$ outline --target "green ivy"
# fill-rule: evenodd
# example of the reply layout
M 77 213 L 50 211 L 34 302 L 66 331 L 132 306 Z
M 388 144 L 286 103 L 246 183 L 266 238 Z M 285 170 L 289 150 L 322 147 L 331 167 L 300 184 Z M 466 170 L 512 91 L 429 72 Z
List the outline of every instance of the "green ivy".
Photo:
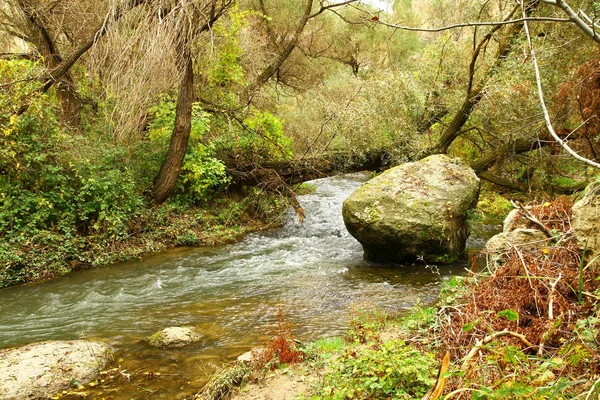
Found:
M 422 352 L 408 345 L 402 340 L 393 340 L 383 343 L 372 343 L 369 347 L 359 351 L 349 351 L 341 357 L 332 361 L 330 371 L 324 379 L 323 385 L 312 398 L 317 399 L 333 399 L 331 400 L 388 398 L 419 399 L 434 385 L 437 364 L 433 354 Z

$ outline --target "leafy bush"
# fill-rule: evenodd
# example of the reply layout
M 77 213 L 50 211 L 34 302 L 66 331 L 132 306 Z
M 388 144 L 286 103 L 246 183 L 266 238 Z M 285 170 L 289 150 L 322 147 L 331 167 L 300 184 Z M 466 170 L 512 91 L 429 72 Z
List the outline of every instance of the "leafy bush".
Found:
M 274 160 L 286 160 L 292 158 L 292 140 L 285 135 L 282 122 L 279 118 L 267 111 L 260 111 L 254 110 L 243 121 L 233 124 L 228 120 L 221 118 L 216 118 L 216 129 L 220 134 L 214 141 L 216 150 L 220 158 L 230 160 L 232 164 L 245 165 L 254 163 L 258 164 Z
M 313 398 L 342 400 L 347 399 L 402 398 L 421 398 L 435 382 L 436 362 L 432 354 L 422 352 L 406 344 L 403 340 L 391 340 L 381 344 L 373 343 L 366 349 L 359 351 L 351 350 L 341 357 L 332 361 L 331 372 L 326 375 L 322 387 Z
M 128 223 L 145 204 L 133 175 L 121 160 L 120 149 L 106 141 L 98 143 L 96 139 L 67 131 L 59 125 L 55 114 L 54 101 L 50 95 L 27 95 L 33 89 L 26 85 L 15 84 L 0 94 L 0 194 L 0 280 L 2 285 L 45 278 L 68 271 L 70 262 L 75 259 L 85 244 L 84 235 L 114 239 L 128 234 Z M 33 72 L 36 65 L 29 63 L 0 61 L 0 70 L 7 75 L 2 78 L 15 79 Z M 30 103 L 27 111 L 19 115 L 15 107 L 24 99 Z

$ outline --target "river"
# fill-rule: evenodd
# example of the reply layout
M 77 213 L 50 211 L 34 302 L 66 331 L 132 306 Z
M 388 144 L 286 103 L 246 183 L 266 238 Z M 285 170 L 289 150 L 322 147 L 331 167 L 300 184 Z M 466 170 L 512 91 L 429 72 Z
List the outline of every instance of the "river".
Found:
M 212 248 L 180 248 L 131 262 L 77 272 L 37 286 L 8 288 L 0 291 L 0 349 L 45 340 L 96 339 L 113 343 L 116 348 L 116 362 L 125 373 L 99 389 L 88 398 L 130 399 L 135 398 L 178 398 L 195 391 L 215 369 L 244 352 L 263 343 L 280 309 L 292 325 L 297 338 L 304 341 L 319 337 L 344 334 L 353 310 L 375 306 L 396 314 L 419 301 L 426 303 L 435 301 L 441 281 L 464 270 L 461 264 L 440 268 L 439 275 L 423 264 L 408 266 L 374 264 L 363 260 L 361 245 L 346 232 L 341 215 L 341 203 L 367 176 L 358 174 L 314 181 L 315 193 L 298 197 L 307 216 L 301 225 L 291 210 L 282 229 L 249 235 L 240 243 Z M 201 343 L 179 350 L 152 349 L 143 339 L 166 326 L 196 326 L 206 337 Z

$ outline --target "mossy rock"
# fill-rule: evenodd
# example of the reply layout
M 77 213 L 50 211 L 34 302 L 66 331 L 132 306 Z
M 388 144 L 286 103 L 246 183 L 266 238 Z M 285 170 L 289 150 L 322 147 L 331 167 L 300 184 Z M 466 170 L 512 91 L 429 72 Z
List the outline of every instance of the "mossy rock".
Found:
M 572 230 L 579 246 L 584 251 L 586 260 L 594 270 L 600 270 L 600 182 L 594 182 L 586 188 L 581 199 L 574 204 L 572 208 Z
M 363 246 L 365 258 L 376 261 L 411 262 L 421 258 L 428 262 L 446 264 L 454 261 L 463 253 L 469 230 L 466 221 L 468 211 L 476 206 L 481 182 L 472 169 L 457 159 L 451 159 L 444 155 L 434 155 L 414 163 L 407 163 L 390 169 L 362 185 L 344 202 L 343 209 L 344 222 L 348 230 Z
M 168 327 L 154 334 L 147 339 L 148 343 L 153 346 L 163 348 L 180 348 L 198 342 L 202 340 L 202 336 L 196 332 L 193 328 L 185 327 Z

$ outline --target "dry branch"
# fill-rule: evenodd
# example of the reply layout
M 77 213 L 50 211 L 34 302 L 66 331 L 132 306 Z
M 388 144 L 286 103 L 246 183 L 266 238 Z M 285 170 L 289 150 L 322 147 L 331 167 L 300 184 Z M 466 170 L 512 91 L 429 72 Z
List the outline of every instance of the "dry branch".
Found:
M 494 333 L 485 337 L 485 338 L 478 340 L 475 345 L 465 357 L 462 366 L 463 371 L 467 366 L 469 361 L 474 357 L 477 352 L 481 350 L 483 346 L 489 343 L 495 339 L 499 337 L 506 336 L 510 336 L 518 339 L 526 346 L 530 348 L 537 347 L 527 339 L 524 335 L 514 332 L 506 330 L 502 330 L 504 331 Z

